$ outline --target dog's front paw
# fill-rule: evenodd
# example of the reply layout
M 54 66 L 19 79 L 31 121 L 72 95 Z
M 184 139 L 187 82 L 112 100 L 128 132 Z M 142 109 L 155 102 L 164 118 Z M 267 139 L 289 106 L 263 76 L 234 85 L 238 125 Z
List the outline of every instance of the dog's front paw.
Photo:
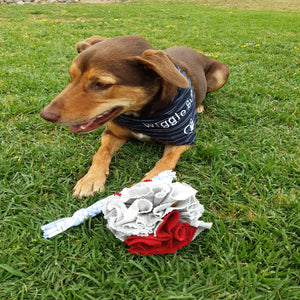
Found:
M 78 181 L 73 190 L 73 195 L 79 198 L 86 197 L 94 194 L 97 192 L 103 192 L 104 190 L 104 185 L 106 178 L 105 176 L 103 180 L 99 174 L 87 173 L 83 178 Z

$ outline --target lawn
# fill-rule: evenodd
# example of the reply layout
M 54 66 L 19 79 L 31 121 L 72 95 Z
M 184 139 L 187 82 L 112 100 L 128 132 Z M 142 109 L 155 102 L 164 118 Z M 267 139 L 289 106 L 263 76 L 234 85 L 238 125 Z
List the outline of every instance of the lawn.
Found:
M 0 264 L 0 299 L 237 299 L 300 299 L 299 276 L 299 229 L 300 167 L 299 140 L 299 70 L 300 30 L 299 13 L 211 7 L 200 2 L 157 1 L 153 2 L 135 1 L 121 4 L 91 4 L 0 6 Z M 189 46 L 230 66 L 231 76 L 224 88 L 208 95 L 204 103 L 206 112 L 200 115 L 197 126 L 197 141 L 192 149 L 184 153 L 176 168 L 178 180 L 189 184 L 198 190 L 197 198 L 206 207 L 202 219 L 206 222 L 213 222 L 212 228 L 202 233 L 188 246 L 173 254 L 158 256 L 136 256 L 129 254 L 125 244 L 116 239 L 108 229 L 102 216 L 90 219 L 83 224 L 49 240 L 43 239 L 40 226 L 59 218 L 72 215 L 74 211 L 88 206 L 100 199 L 138 182 L 162 154 L 162 145 L 133 141 L 125 145 L 113 158 L 105 192 L 80 200 L 72 196 L 72 188 L 88 169 L 93 155 L 99 146 L 99 139 L 102 129 L 86 135 L 76 135 L 64 127 L 48 123 L 39 117 L 39 112 L 65 87 L 69 80 L 67 69 L 76 54 L 75 43 L 95 34 L 108 37 L 131 34 L 144 36 L 156 47 L 162 49 L 175 45 Z

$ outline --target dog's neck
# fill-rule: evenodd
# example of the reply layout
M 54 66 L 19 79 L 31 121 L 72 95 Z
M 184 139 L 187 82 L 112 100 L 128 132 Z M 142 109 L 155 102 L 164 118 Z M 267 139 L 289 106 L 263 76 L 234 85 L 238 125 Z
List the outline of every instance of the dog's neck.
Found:
M 179 88 L 169 83 L 164 81 L 162 83 L 160 88 L 151 101 L 145 105 L 141 111 L 139 112 L 140 116 L 148 116 L 162 110 L 168 106 L 172 100 L 176 95 L 178 89 Z

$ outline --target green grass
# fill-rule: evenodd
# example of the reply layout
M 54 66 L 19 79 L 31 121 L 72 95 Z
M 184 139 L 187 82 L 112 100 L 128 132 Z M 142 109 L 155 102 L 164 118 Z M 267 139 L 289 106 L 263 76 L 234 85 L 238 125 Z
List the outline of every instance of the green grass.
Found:
M 139 2 L 124 4 L 100 5 L 50 5 L 0 6 L 0 217 L 0 299 L 299 299 L 299 225 L 299 164 L 299 54 L 300 26 L 298 13 L 209 8 L 196 2 Z M 39 117 L 39 111 L 63 89 L 69 80 L 67 69 L 75 55 L 75 43 L 94 34 L 110 37 L 128 34 L 142 35 L 156 47 L 161 49 L 175 45 L 186 45 L 228 64 L 231 70 L 231 77 L 223 89 L 209 95 L 205 101 L 206 112 L 199 117 L 196 145 L 185 153 L 176 168 L 179 180 L 189 184 L 199 191 L 198 199 L 205 207 L 204 221 L 214 223 L 212 229 L 203 233 L 187 247 L 172 255 L 144 257 L 129 255 L 125 244 L 117 240 L 106 227 L 101 215 L 50 240 L 43 239 L 40 226 L 58 218 L 71 215 L 75 211 L 140 180 L 163 153 L 160 144 L 133 141 L 123 146 L 113 159 L 105 192 L 83 200 L 72 198 L 72 187 L 87 172 L 92 156 L 99 146 L 100 130 L 87 135 L 75 135 L 65 128 L 46 122 Z

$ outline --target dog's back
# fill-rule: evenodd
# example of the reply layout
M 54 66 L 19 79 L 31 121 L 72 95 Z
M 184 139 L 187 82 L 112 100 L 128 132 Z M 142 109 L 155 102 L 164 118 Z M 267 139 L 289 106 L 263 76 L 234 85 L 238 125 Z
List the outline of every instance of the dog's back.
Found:
M 190 48 L 185 47 L 181 46 L 175 46 L 165 50 L 165 53 L 186 72 L 191 79 L 193 85 L 195 89 L 196 99 L 196 108 L 200 105 L 204 99 L 207 93 L 214 91 L 221 88 L 226 82 L 229 76 L 229 70 L 228 66 L 212 59 Z

